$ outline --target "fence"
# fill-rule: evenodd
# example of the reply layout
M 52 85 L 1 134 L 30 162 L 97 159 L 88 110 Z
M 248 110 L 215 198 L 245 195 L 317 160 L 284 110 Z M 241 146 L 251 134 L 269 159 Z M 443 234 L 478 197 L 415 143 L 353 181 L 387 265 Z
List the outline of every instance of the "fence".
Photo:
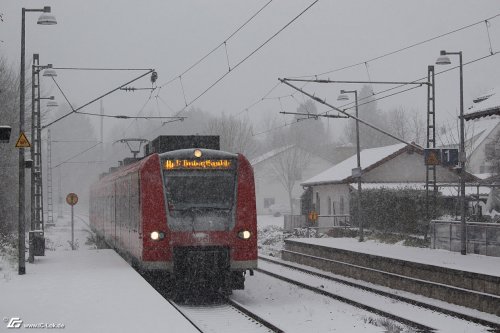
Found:
M 491 223 L 467 222 L 467 252 L 472 253 L 500 257 L 500 223 Z M 430 227 L 431 247 L 437 249 L 444 249 L 456 252 L 460 252 L 461 248 L 461 228 L 460 221 L 450 221 L 432 220 Z
M 284 230 L 287 231 L 292 231 L 297 228 L 303 228 L 312 226 L 310 222 L 308 221 L 307 216 L 303 215 L 284 215 Z
M 350 215 L 319 215 L 317 222 L 311 223 L 306 215 L 284 215 L 284 231 L 292 231 L 297 228 L 310 228 L 317 229 L 321 232 L 325 232 L 330 229 L 338 227 L 346 227 L 350 226 Z

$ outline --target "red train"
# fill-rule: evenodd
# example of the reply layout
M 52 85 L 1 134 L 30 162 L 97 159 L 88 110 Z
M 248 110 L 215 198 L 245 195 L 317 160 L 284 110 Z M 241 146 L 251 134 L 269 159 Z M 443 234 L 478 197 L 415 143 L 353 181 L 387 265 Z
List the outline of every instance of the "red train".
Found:
M 115 249 L 130 263 L 142 271 L 166 273 L 178 283 L 194 284 L 227 290 L 243 289 L 246 271 L 252 274 L 257 265 L 257 239 L 255 194 L 253 170 L 247 159 L 242 155 L 217 150 L 200 148 L 190 148 L 159 153 L 153 153 L 140 160 L 106 174 L 91 188 L 90 201 L 90 225 L 94 232 L 110 246 Z

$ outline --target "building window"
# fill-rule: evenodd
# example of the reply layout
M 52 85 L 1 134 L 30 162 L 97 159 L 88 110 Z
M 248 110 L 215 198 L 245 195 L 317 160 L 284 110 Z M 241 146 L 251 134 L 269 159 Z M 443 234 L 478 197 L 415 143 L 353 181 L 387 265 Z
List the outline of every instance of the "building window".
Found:
M 331 197 L 328 197 L 328 215 L 331 215 L 332 213 L 332 202 Z
M 269 208 L 270 206 L 275 204 L 275 198 L 264 198 L 264 208 Z
M 339 206 L 340 211 L 339 214 L 344 215 L 344 196 L 340 196 L 340 208 Z

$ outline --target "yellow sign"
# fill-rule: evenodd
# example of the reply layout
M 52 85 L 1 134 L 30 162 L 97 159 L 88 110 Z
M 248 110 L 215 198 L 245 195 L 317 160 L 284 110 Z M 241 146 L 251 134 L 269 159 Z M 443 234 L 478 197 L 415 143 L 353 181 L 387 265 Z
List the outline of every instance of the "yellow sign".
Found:
M 308 216 L 310 221 L 313 222 L 315 222 L 318 218 L 318 216 L 317 212 L 313 211 L 311 211 Z
M 16 143 L 15 147 L 18 148 L 30 148 L 31 146 L 30 142 L 29 141 L 24 133 L 25 132 L 21 132 L 19 137 Z
M 166 160 L 164 163 L 164 169 L 168 170 L 181 169 L 230 169 L 232 161 L 228 160 Z

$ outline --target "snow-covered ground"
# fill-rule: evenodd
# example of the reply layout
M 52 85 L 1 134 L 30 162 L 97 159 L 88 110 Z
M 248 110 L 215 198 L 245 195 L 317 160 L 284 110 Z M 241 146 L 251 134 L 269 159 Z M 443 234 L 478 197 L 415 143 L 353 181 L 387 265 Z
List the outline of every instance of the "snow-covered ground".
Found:
M 311 238 L 299 240 L 302 242 L 336 248 L 371 254 L 376 255 L 437 266 L 496 276 L 500 276 L 500 257 L 495 257 L 473 254 L 462 255 L 458 252 L 453 252 L 445 250 L 404 246 L 399 244 L 385 244 L 370 240 L 364 242 L 360 242 L 353 238 Z
M 17 276 L 17 270 L 5 260 L 1 263 L 0 280 L 0 319 L 0 331 L 10 331 L 7 326 L 21 325 L 21 329 L 25 329 L 25 325 L 36 325 L 35 331 L 64 328 L 63 332 L 151 332 L 163 328 L 170 332 L 198 332 L 191 324 L 183 317 L 137 273 L 120 257 L 112 250 L 89 250 L 93 247 L 84 243 L 88 235 L 87 228 L 80 219 L 75 219 L 75 243 L 79 244 L 78 250 L 72 251 L 68 242 L 71 238 L 71 229 L 68 219 L 57 222 L 57 226 L 47 230 L 49 249 L 44 257 L 37 257 L 34 264 L 26 264 L 27 275 Z
M 462 255 L 458 252 L 453 252 L 445 250 L 405 246 L 400 243 L 392 244 L 381 243 L 374 240 L 368 240 L 361 242 L 354 238 L 312 238 L 301 238 L 300 241 L 313 244 L 365 253 L 438 266 L 490 275 L 496 276 L 500 276 L 500 257 L 495 257 L 473 254 Z M 283 235 L 283 217 L 274 217 L 266 215 L 258 215 L 259 240 L 258 241 L 260 254 L 280 257 L 280 251 L 283 249 L 285 237 L 296 238 L 298 236 L 287 234 L 289 235 Z
M 0 320 L 0 332 L 6 330 L 9 323 L 14 324 L 13 318 L 20 318 L 24 324 L 49 324 L 56 328 L 64 326 L 66 332 L 137 332 L 157 330 L 163 326 L 170 332 L 188 332 L 194 330 L 170 305 L 116 254 L 110 250 L 95 250 L 93 244 L 85 244 L 90 233 L 84 221 L 86 216 L 75 216 L 75 243 L 78 249 L 71 251 L 71 227 L 67 217 L 46 231 L 47 247 L 46 257 L 37 257 L 34 264 L 26 263 L 27 275 L 21 276 L 17 275 L 16 261 L 6 255 L 0 256 Z M 286 331 L 299 331 L 308 330 L 316 332 L 336 331 L 341 332 L 366 331 L 378 332 L 395 329 L 390 322 L 364 311 L 300 289 L 256 273 L 254 277 L 248 276 L 245 291 L 235 291 L 234 298 L 255 310 Z M 405 253 L 423 261 L 436 260 L 436 264 L 475 268 L 482 267 L 495 274 L 500 270 L 499 258 L 489 258 L 475 255 L 461 256 L 448 251 L 412 248 L 399 245 L 382 244 L 371 241 L 360 243 L 354 239 L 326 238 L 309 238 L 302 241 L 331 243 L 346 248 L 384 255 L 401 255 Z M 297 237 L 283 234 L 283 217 L 258 216 L 259 242 L 259 254 L 278 256 L 285 237 Z

